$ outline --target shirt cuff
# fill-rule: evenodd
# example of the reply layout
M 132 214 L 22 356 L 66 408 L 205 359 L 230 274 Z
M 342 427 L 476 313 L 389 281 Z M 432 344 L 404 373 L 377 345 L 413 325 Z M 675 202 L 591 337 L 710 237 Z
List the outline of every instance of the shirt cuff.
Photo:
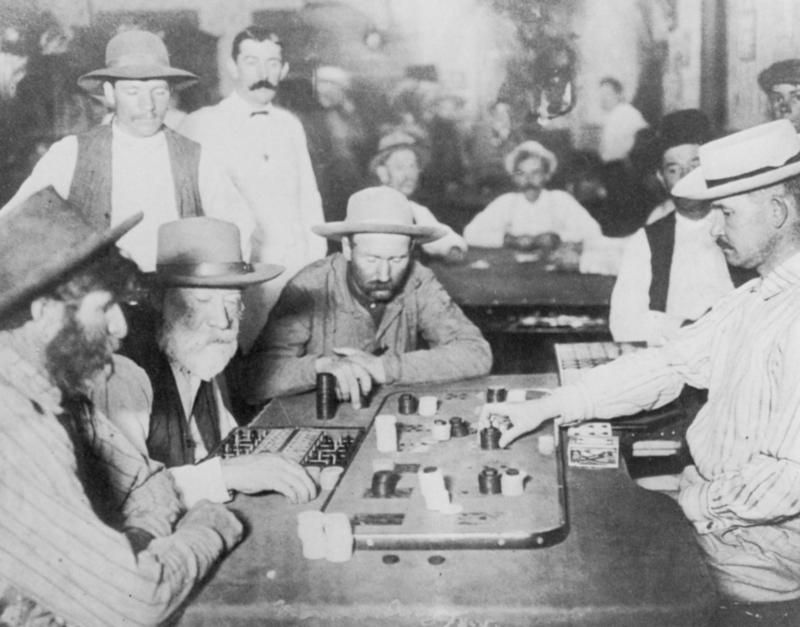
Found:
M 699 534 L 706 534 L 723 528 L 727 525 L 722 521 L 713 517 L 709 509 L 709 495 L 710 483 L 704 481 L 688 484 L 682 481 L 681 488 L 678 501 L 686 516 Z
M 560 418 L 559 423 L 563 426 L 567 426 L 581 422 L 592 417 L 592 411 L 593 404 L 587 386 L 580 382 L 573 384 L 558 388 L 553 391 L 552 396 L 560 411 Z
M 174 478 L 177 490 L 187 510 L 201 500 L 207 500 L 217 503 L 222 503 L 230 501 L 232 496 L 225 484 L 220 457 L 215 457 L 196 465 L 187 465 L 168 469 Z

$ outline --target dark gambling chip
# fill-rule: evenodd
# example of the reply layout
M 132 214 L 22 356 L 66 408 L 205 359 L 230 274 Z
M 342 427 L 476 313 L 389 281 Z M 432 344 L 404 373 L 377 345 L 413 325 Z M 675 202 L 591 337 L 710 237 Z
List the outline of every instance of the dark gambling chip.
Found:
M 428 558 L 428 562 L 432 565 L 437 566 L 443 564 L 446 560 L 446 558 L 440 555 L 435 555 Z
M 384 556 L 383 556 L 382 560 L 384 564 L 391 565 L 398 563 L 400 560 L 399 556 L 393 554 L 389 554 Z

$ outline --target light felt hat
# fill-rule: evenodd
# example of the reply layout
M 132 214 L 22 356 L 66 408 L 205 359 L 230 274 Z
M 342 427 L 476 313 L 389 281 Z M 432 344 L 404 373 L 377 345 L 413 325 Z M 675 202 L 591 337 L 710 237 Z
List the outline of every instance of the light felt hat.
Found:
M 102 85 L 105 81 L 118 79 L 131 80 L 165 79 L 177 90 L 199 81 L 198 77 L 193 73 L 170 66 L 167 49 L 162 39 L 153 33 L 139 30 L 131 30 L 120 33 L 111 39 L 106 48 L 106 68 L 90 72 L 78 78 L 78 85 L 92 93 L 102 93 Z
M 518 157 L 522 152 L 537 156 L 548 164 L 548 177 L 552 177 L 558 166 L 558 162 L 555 154 L 536 141 L 529 140 L 521 143 L 512 150 L 506 157 L 504 162 L 506 171 L 511 175 L 514 175 L 515 165 Z
M 440 226 L 424 226 L 415 224 L 411 204 L 402 193 L 384 186 L 364 189 L 352 195 L 348 202 L 346 220 L 338 222 L 331 222 L 312 227 L 313 232 L 329 239 L 340 240 L 344 237 L 361 233 L 375 233 L 400 234 L 412 237 L 421 243 L 426 243 L 439 239 L 447 234 L 447 230 Z
M 712 200 L 740 194 L 771 185 L 800 174 L 800 139 L 791 122 L 783 119 L 754 127 L 702 145 L 699 149 L 700 166 L 681 179 L 671 191 L 673 196 L 699 200 Z
M 158 228 L 156 271 L 146 274 L 147 278 L 155 283 L 170 287 L 201 287 L 241 289 L 273 279 L 285 270 L 283 266 L 266 264 L 249 264 L 242 260 L 239 228 L 231 223 L 207 217 L 192 217 L 164 224 Z
M 31 302 L 105 251 L 143 219 L 140 212 L 115 227 L 98 232 L 77 207 L 60 197 L 51 186 L 38 192 L 4 213 L 0 219 L 0 315 L 5 315 L 15 308 Z
M 405 149 L 410 150 L 416 154 L 419 168 L 424 170 L 430 158 L 429 151 L 418 143 L 415 137 L 409 133 L 399 130 L 395 130 L 379 138 L 378 151 L 372 159 L 370 163 L 370 170 L 374 172 L 378 166 L 384 165 L 389 158 L 394 152 Z

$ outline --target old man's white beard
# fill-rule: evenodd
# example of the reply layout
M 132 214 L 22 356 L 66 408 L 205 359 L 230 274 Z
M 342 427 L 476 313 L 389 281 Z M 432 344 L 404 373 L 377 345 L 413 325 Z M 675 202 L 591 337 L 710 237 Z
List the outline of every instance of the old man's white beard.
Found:
M 237 350 L 237 329 L 224 330 L 210 329 L 190 329 L 179 322 L 163 327 L 159 340 L 159 345 L 162 350 L 171 361 L 187 372 L 205 381 L 210 380 L 223 371 Z

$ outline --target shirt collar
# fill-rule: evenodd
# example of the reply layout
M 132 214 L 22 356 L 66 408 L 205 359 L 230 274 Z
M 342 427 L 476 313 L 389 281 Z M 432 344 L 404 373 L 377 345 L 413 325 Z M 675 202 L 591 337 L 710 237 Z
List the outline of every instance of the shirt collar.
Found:
M 274 110 L 274 105 L 271 101 L 263 107 L 254 107 L 249 103 L 234 89 L 234 90 L 229 97 L 229 103 L 234 112 L 248 118 L 255 112 L 270 112 Z
M 800 283 L 800 252 L 796 254 L 777 267 L 761 279 L 756 289 L 759 291 L 763 299 L 767 300 L 791 287 Z
M 163 131 L 163 124 L 160 130 L 153 135 L 148 137 L 141 137 L 133 135 L 119 128 L 112 117 L 110 124 L 112 129 L 112 138 L 115 143 L 120 143 L 143 147 L 149 145 L 154 146 L 166 141 L 165 135 Z

